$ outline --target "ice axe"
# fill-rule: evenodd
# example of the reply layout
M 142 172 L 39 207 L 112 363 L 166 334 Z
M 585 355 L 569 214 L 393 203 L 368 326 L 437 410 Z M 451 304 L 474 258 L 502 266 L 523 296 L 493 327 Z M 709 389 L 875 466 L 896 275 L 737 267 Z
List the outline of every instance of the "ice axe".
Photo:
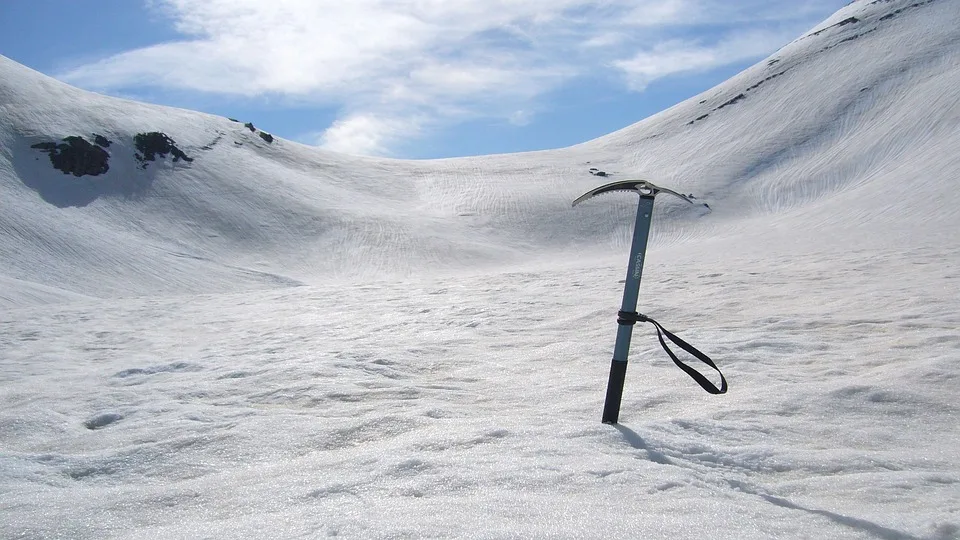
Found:
M 676 365 L 694 379 L 703 389 L 712 394 L 724 394 L 727 390 L 727 383 L 722 373 L 710 358 L 672 333 L 663 328 L 658 322 L 636 311 L 640 283 L 651 224 L 655 197 L 661 193 L 670 194 L 692 204 L 696 204 L 689 198 L 672 190 L 657 186 L 648 181 L 635 179 L 615 182 L 595 188 L 574 200 L 573 206 L 601 194 L 618 191 L 634 192 L 640 195 L 621 307 L 618 313 L 618 328 L 607 388 L 602 422 L 616 424 L 618 420 L 633 326 L 638 322 L 649 322 L 655 325 L 660 343 Z M 720 373 L 721 384 L 719 388 L 695 369 L 681 362 L 665 342 L 664 336 L 679 347 Z

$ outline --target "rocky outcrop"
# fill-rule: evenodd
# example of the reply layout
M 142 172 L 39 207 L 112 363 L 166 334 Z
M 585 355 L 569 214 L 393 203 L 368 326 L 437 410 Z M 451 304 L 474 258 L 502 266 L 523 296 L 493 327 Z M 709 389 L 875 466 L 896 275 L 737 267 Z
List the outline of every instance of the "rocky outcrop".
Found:
M 247 122 L 242 124 L 252 133 L 258 134 L 261 139 L 270 144 L 274 141 L 274 137 L 269 133 L 258 130 L 252 122 Z M 239 123 L 240 121 L 233 118 L 228 118 L 228 120 Z M 238 146 L 243 144 L 241 142 L 235 141 Z
M 161 132 L 148 132 L 146 133 L 138 133 L 134 139 L 135 146 L 138 151 L 135 157 L 141 164 L 141 168 L 145 169 L 148 165 L 148 163 L 156 160 L 158 155 L 161 159 L 169 154 L 173 156 L 173 161 L 176 162 L 182 160 L 189 162 L 194 161 L 181 150 L 176 146 L 175 141 L 165 134 Z
M 63 139 L 61 143 L 51 142 L 43 142 L 32 145 L 31 148 L 47 153 L 54 168 L 61 171 L 65 174 L 71 174 L 78 177 L 89 175 L 94 176 L 106 173 L 109 169 L 109 160 L 110 156 L 102 147 L 100 137 L 109 146 L 109 141 L 98 135 L 94 135 L 97 146 L 78 136 L 70 136 Z

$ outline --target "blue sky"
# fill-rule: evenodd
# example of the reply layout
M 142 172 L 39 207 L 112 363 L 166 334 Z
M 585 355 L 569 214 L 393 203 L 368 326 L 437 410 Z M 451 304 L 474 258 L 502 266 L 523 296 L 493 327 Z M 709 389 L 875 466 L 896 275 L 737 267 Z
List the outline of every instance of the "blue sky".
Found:
M 708 89 L 768 55 L 847 4 L 845 0 L 415 0 L 0 0 L 0 54 L 74 85 L 107 94 L 234 117 L 285 138 L 351 153 L 411 158 L 435 158 L 555 148 L 575 144 L 620 129 Z

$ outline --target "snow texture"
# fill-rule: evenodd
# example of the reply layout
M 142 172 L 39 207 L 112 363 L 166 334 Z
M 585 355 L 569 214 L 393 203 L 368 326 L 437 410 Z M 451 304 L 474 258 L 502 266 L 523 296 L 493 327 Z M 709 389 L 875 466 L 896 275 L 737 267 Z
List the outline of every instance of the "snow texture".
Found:
M 566 149 L 424 162 L 344 156 L 276 138 L 271 142 L 227 118 L 115 99 L 78 90 L 0 58 L 0 538 L 748 538 L 955 539 L 960 537 L 960 194 L 960 3 L 953 0 L 854 2 L 773 55 L 714 89 L 616 133 Z M 648 326 L 636 326 L 619 426 L 599 423 L 636 198 L 619 192 L 570 208 L 572 199 L 603 182 L 640 177 L 709 203 L 712 213 L 668 197 L 658 199 L 639 308 L 712 356 L 730 379 L 731 393 L 718 397 L 705 394 L 664 356 Z M 30 146 L 97 134 L 110 141 L 108 171 L 79 177 L 53 169 L 48 155 Z M 162 132 L 190 161 L 157 154 L 147 168 L 137 158 L 136 135 Z

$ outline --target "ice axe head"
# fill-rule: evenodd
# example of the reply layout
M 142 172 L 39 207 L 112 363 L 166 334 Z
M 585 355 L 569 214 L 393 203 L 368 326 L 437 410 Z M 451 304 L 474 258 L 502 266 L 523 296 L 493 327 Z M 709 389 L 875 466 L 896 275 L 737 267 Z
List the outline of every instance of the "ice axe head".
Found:
M 654 198 L 659 193 L 667 193 L 680 198 L 689 203 L 696 204 L 687 197 L 672 190 L 657 186 L 646 180 L 633 179 L 610 183 L 593 189 L 582 195 L 573 201 L 572 205 L 575 206 L 582 202 L 591 198 L 605 193 L 617 191 L 625 191 L 638 193 L 642 197 Z

